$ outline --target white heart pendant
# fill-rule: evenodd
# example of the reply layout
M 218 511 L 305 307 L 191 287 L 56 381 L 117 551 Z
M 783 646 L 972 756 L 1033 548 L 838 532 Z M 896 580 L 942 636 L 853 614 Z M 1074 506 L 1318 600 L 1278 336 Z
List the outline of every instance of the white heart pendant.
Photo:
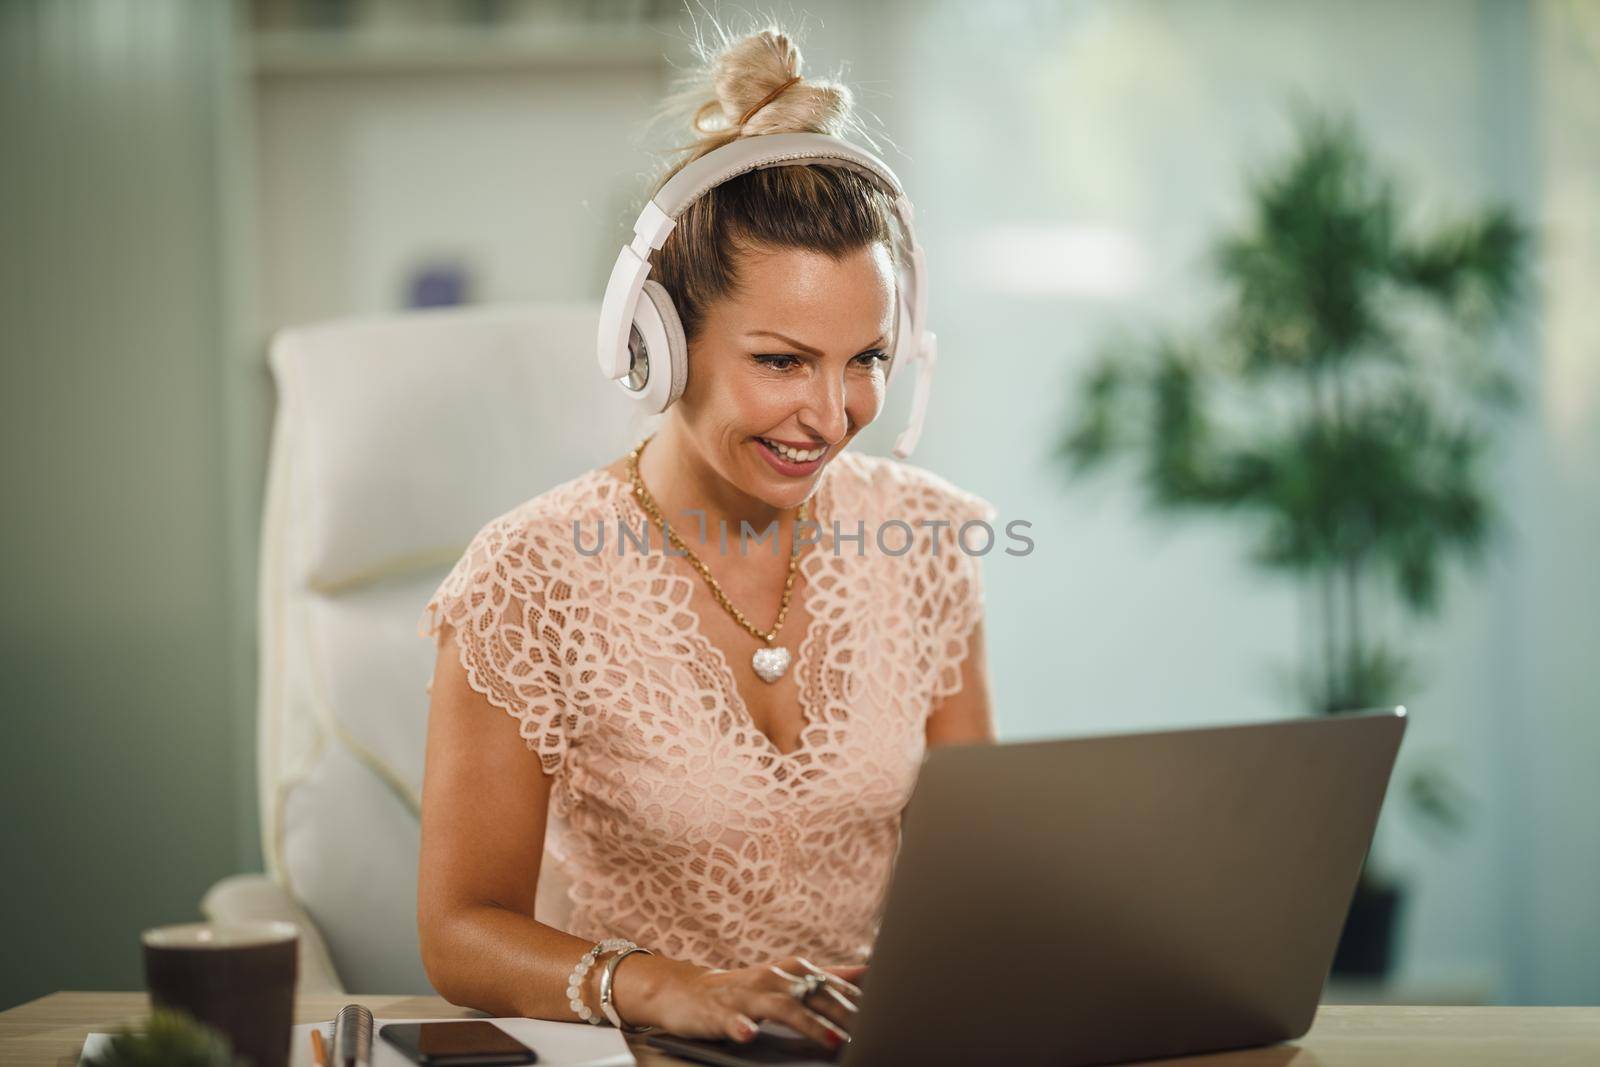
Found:
M 774 683 L 786 672 L 791 662 L 791 655 L 787 648 L 780 646 L 759 648 L 752 655 L 752 664 L 755 671 L 765 682 Z

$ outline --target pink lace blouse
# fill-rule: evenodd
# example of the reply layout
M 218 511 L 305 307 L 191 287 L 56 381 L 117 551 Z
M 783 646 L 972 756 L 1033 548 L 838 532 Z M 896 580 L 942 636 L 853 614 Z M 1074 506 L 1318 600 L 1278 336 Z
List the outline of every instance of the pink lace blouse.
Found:
M 619 521 L 640 537 L 648 518 L 624 481 L 599 468 L 553 488 L 485 524 L 430 600 L 418 629 L 424 637 L 452 624 L 470 685 L 510 716 L 553 780 L 547 848 L 571 876 L 569 932 L 588 938 L 624 936 L 665 955 L 714 967 L 750 966 L 796 952 L 819 961 L 862 962 L 869 957 L 908 799 L 925 747 L 925 722 L 940 699 L 959 690 L 970 634 L 982 611 L 981 555 L 991 538 L 977 525 L 955 540 L 964 523 L 996 515 L 989 503 L 912 464 L 845 451 L 825 469 L 812 503 L 821 539 L 803 552 L 795 593 L 809 609 L 807 632 L 793 649 L 804 724 L 797 749 L 785 755 L 753 724 L 724 653 L 704 636 L 689 597 L 701 579 L 685 559 L 628 543 L 617 553 Z M 603 525 L 605 551 L 592 553 Z

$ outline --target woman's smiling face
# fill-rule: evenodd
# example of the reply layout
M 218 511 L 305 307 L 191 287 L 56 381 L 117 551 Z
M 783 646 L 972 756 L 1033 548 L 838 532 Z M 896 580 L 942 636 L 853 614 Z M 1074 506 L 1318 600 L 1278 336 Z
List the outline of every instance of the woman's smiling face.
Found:
M 823 253 L 791 249 L 746 251 L 740 258 L 738 291 L 706 307 L 697 336 L 690 342 L 688 377 L 683 397 L 672 408 L 702 458 L 734 487 L 779 509 L 792 508 L 810 496 L 823 469 L 882 409 L 894 323 L 895 277 L 889 248 L 878 242 L 836 260 Z

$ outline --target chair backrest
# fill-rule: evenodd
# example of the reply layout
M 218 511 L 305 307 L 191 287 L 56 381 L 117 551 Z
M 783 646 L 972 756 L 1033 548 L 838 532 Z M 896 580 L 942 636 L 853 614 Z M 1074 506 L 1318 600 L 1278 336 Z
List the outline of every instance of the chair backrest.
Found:
M 416 634 L 416 624 L 434 588 L 482 524 L 553 485 L 617 458 L 632 442 L 640 421 L 593 366 L 597 302 L 422 310 L 285 329 L 274 336 L 269 358 L 278 389 L 261 544 L 258 769 L 263 846 L 269 873 L 306 909 L 323 935 L 346 990 L 431 993 L 419 956 L 416 909 L 420 793 L 433 648 Z M 569 909 L 563 874 L 548 853 L 542 865 L 536 918 L 560 926 Z

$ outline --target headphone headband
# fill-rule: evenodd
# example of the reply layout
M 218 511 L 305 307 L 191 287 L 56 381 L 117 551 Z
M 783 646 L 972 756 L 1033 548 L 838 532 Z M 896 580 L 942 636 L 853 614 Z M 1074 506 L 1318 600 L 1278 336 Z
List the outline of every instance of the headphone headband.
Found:
M 892 170 L 874 155 L 844 140 L 824 134 L 802 132 L 741 137 L 687 164 L 662 186 L 653 199 L 664 212 L 676 221 L 691 202 L 716 185 L 750 171 L 774 166 L 821 164 L 846 166 L 873 179 L 897 200 L 903 195 L 901 184 Z
M 644 206 L 634 226 L 634 241 L 621 249 L 602 302 L 597 353 L 602 372 L 653 413 L 665 409 L 681 391 L 686 371 L 681 327 L 663 288 L 645 279 L 651 268 L 648 256 L 662 246 L 689 205 L 716 185 L 750 171 L 777 166 L 822 164 L 849 168 L 869 178 L 890 196 L 904 239 L 911 293 L 900 295 L 897 335 L 888 373 L 891 384 L 903 362 L 916 361 L 918 370 L 911 420 L 894 445 L 895 456 L 906 459 L 920 434 L 936 351 L 936 337 L 925 329 L 926 287 L 924 256 L 912 228 L 913 208 L 894 172 L 872 153 L 832 135 L 804 132 L 741 137 L 683 166 Z M 640 347 L 649 361 L 660 366 L 671 360 L 672 374 L 656 374 L 652 384 L 648 370 L 642 383 L 636 385 Z

